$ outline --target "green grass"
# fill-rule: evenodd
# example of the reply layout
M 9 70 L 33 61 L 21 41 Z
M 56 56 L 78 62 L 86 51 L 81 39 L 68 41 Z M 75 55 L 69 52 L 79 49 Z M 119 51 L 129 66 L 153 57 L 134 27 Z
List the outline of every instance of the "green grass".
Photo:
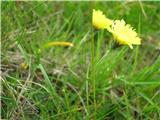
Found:
M 90 2 L 28 2 L 7 2 L 3 1 L 1 4 L 1 54 L 1 84 L 2 88 L 1 95 L 1 119 L 38 120 L 114 120 L 158 120 L 160 117 L 160 59 L 159 55 L 160 51 L 160 2 Z M 105 30 L 101 30 L 92 32 L 91 17 L 92 13 L 92 9 L 100 9 L 111 19 L 123 19 L 134 27 L 142 39 L 142 45 L 136 46 L 132 50 L 127 46 L 120 46 L 116 47 L 112 35 Z M 51 41 L 66 41 L 74 43 L 74 47 L 60 47 L 56 46 L 40 50 L 44 44 Z M 23 67 L 25 63 L 29 66 L 27 68 Z

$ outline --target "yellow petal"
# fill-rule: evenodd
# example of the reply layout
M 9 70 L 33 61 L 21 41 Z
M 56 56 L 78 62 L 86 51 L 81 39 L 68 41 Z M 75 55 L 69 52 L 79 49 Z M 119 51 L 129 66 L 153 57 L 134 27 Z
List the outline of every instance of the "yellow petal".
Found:
M 124 20 L 115 20 L 111 26 L 110 31 L 113 35 L 116 41 L 120 44 L 129 45 L 129 47 L 132 49 L 133 48 L 132 45 L 139 45 L 141 44 L 141 40 L 138 36 L 138 35 L 132 27 L 128 24 L 126 24 Z
M 102 11 L 93 9 L 92 19 L 92 23 L 95 28 L 100 29 L 105 29 L 110 28 L 108 27 L 112 24 L 112 20 L 111 20 L 107 18 L 106 17 L 103 13 Z

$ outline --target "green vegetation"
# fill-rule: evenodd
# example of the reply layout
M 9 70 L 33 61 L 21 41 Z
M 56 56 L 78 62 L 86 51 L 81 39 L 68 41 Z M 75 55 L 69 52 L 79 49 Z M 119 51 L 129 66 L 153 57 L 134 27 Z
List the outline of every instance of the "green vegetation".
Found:
M 160 2 L 90 2 L 45 2 L 23 2 L 19 1 L 15 2 L 7 2 L 3 1 L 1 4 L 1 54 L 1 84 L 2 88 L 1 97 L 1 115 L 2 119 L 24 120 L 134 120 L 158 120 L 160 117 L 160 59 Z M 117 46 L 111 34 L 105 30 L 94 31 L 94 37 L 92 31 L 92 9 L 99 9 L 103 11 L 108 18 L 115 19 L 123 19 L 134 27 L 142 39 L 142 44 L 131 49 L 127 46 Z M 41 49 L 44 44 L 55 41 L 64 41 L 71 42 L 75 45 L 71 47 L 55 46 L 43 49 Z M 95 45 L 90 46 L 93 41 Z

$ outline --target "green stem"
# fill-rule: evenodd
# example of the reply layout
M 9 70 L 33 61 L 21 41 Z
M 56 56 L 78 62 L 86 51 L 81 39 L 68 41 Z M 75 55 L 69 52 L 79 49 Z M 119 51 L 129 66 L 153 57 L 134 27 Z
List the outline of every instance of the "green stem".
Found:
M 101 50 L 102 41 L 103 31 L 99 31 L 98 34 L 97 46 L 96 51 L 96 60 L 97 62 L 100 58 L 101 53 L 100 48 Z
M 136 69 L 138 57 L 139 51 L 139 46 L 137 46 L 136 49 L 134 59 L 133 67 L 132 71 L 134 72 L 132 72 L 133 74 Z M 140 35 L 141 28 L 140 17 L 139 15 L 139 17 L 138 30 L 138 35 Z
M 92 33 L 91 46 L 91 79 L 93 82 L 93 92 L 94 106 L 94 110 L 96 114 L 96 88 L 95 75 L 95 55 L 94 57 L 95 53 L 95 49 L 94 46 L 95 48 L 94 43 L 94 32 L 92 27 Z

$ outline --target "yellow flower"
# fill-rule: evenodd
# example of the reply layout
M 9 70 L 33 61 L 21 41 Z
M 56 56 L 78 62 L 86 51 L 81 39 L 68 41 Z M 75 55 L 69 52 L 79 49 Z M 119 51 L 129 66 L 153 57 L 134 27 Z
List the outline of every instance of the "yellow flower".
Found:
M 97 11 L 94 9 L 93 8 L 92 19 L 92 23 L 95 28 L 100 29 L 108 29 L 111 24 L 112 24 L 112 20 L 111 20 L 107 18 L 106 17 L 103 13 L 102 11 L 98 10 Z
M 132 50 L 133 48 L 132 44 L 139 45 L 141 44 L 141 40 L 138 36 L 134 29 L 128 24 L 126 24 L 124 20 L 115 20 L 111 26 L 111 28 L 109 30 L 113 35 L 116 41 L 120 44 L 124 44 L 129 45 L 129 46 Z
M 128 24 L 126 24 L 124 20 L 116 20 L 114 21 L 107 18 L 106 17 L 103 13 L 102 11 L 93 9 L 92 19 L 92 23 L 95 28 L 100 29 L 106 29 L 113 34 L 114 37 L 116 41 L 120 44 L 124 44 L 129 45 L 130 48 L 133 49 L 133 46 L 131 45 L 139 45 L 141 44 L 141 40 L 138 36 L 134 29 Z
M 28 64 L 24 62 L 23 61 L 20 65 L 20 67 L 22 70 L 26 70 L 28 68 Z

